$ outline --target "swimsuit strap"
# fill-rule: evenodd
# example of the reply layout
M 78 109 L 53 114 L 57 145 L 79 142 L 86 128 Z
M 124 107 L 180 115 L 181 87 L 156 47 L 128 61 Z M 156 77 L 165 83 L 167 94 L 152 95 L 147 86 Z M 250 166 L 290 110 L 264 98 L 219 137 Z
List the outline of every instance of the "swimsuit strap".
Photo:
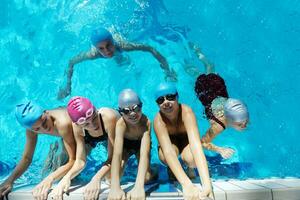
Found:
M 103 135 L 108 135 L 105 129 L 104 123 L 102 117 L 101 113 L 99 113 L 100 120 L 101 124 L 102 132 L 103 130 Z
M 205 107 L 205 111 L 207 118 L 215 121 L 216 122 L 225 130 L 226 128 L 225 124 L 222 122 L 217 118 L 213 115 L 211 108 L 211 104 L 209 104 L 209 105 Z

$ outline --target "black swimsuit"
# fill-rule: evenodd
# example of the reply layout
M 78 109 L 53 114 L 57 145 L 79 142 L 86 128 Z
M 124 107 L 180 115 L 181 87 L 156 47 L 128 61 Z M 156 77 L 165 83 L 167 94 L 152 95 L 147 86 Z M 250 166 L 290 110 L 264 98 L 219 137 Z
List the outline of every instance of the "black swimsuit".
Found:
M 124 137 L 123 147 L 126 151 L 127 152 L 130 154 L 135 154 L 139 152 L 140 151 L 141 143 L 141 139 L 136 140 L 132 140 L 125 138 Z
M 84 138 L 85 142 L 85 144 L 89 144 L 92 148 L 96 147 L 97 143 L 99 143 L 99 142 L 107 140 L 108 136 L 107 132 L 105 130 L 104 123 L 101 115 L 99 112 L 100 121 L 103 134 L 103 135 L 96 137 L 91 136 L 88 131 L 89 130 L 84 129 L 85 134 Z
M 170 135 L 169 136 L 172 144 L 174 144 L 178 149 L 180 154 L 182 152 L 185 147 L 189 144 L 188 136 L 187 133 L 180 133 L 182 134 Z
M 170 138 L 172 144 L 174 144 L 178 149 L 180 154 L 182 152 L 185 147 L 189 144 L 188 136 L 186 132 L 179 132 L 175 134 L 169 134 L 169 138 Z M 182 115 L 182 106 L 183 105 L 179 104 L 179 111 L 178 115 Z M 161 148 L 159 144 L 158 147 L 159 148 Z

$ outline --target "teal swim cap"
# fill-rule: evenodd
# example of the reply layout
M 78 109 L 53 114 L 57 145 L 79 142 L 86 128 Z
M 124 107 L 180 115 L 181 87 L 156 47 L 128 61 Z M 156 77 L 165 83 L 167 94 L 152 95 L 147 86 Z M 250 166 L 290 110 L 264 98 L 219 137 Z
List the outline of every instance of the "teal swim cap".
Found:
M 123 108 L 134 105 L 141 105 L 142 103 L 140 99 L 136 93 L 131 89 L 125 89 L 120 92 L 118 100 L 118 104 L 119 108 Z
M 28 128 L 30 129 L 35 122 L 41 117 L 44 111 L 39 105 L 31 101 L 28 101 L 28 102 L 21 104 L 20 104 L 16 106 L 15 115 L 17 119 L 17 120 L 23 127 Z
M 227 119 L 232 122 L 243 122 L 249 119 L 249 115 L 247 107 L 243 102 L 237 99 L 229 98 L 226 102 L 224 106 L 224 114 L 226 118 Z
M 157 87 L 154 95 L 155 99 L 157 99 L 162 96 L 166 96 L 168 94 L 176 94 L 177 92 L 176 85 L 173 83 L 166 82 L 159 84 L 158 87 Z
M 91 39 L 92 44 L 95 46 L 99 43 L 106 40 L 113 40 L 111 33 L 107 30 L 103 28 L 99 28 L 94 30 L 93 29 L 91 36 L 90 41 Z

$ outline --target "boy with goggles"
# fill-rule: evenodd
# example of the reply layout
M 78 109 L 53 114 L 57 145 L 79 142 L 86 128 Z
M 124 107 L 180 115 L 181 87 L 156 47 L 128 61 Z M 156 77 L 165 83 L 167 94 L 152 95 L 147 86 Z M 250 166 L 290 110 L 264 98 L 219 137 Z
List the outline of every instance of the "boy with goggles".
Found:
M 133 108 L 127 107 L 123 108 L 119 107 L 119 111 L 121 115 L 123 114 L 127 115 L 131 113 L 131 112 L 138 113 L 140 112 L 142 107 L 142 103 L 138 103 L 140 104 L 136 104 L 131 107 Z
M 200 140 L 200 136 L 195 116 L 191 108 L 183 104 L 179 104 L 178 99 L 177 90 L 174 84 L 170 83 L 161 83 L 158 87 L 155 93 L 155 98 L 160 110 L 155 117 L 154 122 L 154 128 L 159 144 L 159 157 L 162 162 L 168 165 L 171 170 L 182 187 L 184 199 L 208 199 L 208 197 L 213 198 L 212 188 L 209 175 L 207 163 L 202 148 Z M 178 159 L 179 154 L 187 166 L 191 168 L 197 168 L 201 178 L 201 182 L 204 186 L 202 191 L 194 185 L 185 173 Z
M 73 165 L 75 160 L 76 146 L 73 134 L 72 122 L 65 108 L 60 108 L 48 110 L 43 109 L 37 104 L 31 101 L 28 101 L 16 106 L 15 114 L 18 122 L 26 129 L 26 142 L 24 151 L 21 159 L 12 173 L 0 186 L 0 199 L 6 196 L 12 189 L 14 181 L 22 175 L 31 164 L 39 135 L 45 134 L 62 138 L 66 150 L 68 155 L 68 162 L 60 166 L 63 161 L 58 159 L 58 163 L 52 163 L 59 166 L 55 171 L 51 173 L 40 183 L 33 189 L 33 195 L 34 199 L 42 200 L 46 200 L 50 189 L 53 183 L 65 175 Z
M 116 133 L 113 157 L 111 171 L 111 189 L 108 198 L 110 200 L 121 200 L 125 199 L 125 194 L 120 185 L 120 173 L 124 167 L 129 157 L 133 154 L 135 154 L 138 160 L 138 170 L 135 185 L 132 190 L 127 193 L 127 199 L 144 200 L 145 196 L 144 183 L 152 179 L 150 169 L 150 151 L 151 145 L 150 134 L 151 128 L 150 120 L 142 112 L 142 103 L 136 93 L 130 89 L 125 89 L 120 93 L 118 102 L 119 106 L 119 111 L 122 116 L 118 121 L 116 125 Z M 122 167 L 122 161 L 124 162 Z
M 54 199 L 62 199 L 63 193 L 68 191 L 72 179 L 78 175 L 84 168 L 86 163 L 86 158 L 90 150 L 95 147 L 98 143 L 103 141 L 107 142 L 108 159 L 87 185 L 84 191 L 84 199 L 98 199 L 101 188 L 101 180 L 110 172 L 110 165 L 112 158 L 113 148 L 115 133 L 115 125 L 120 116 L 113 109 L 107 108 L 103 108 L 96 110 L 95 106 L 86 98 L 77 96 L 72 98 L 69 102 L 67 108 L 68 113 L 72 121 L 72 126 L 74 131 L 74 135 L 76 143 L 76 158 L 73 166 L 63 178 L 49 195 Z

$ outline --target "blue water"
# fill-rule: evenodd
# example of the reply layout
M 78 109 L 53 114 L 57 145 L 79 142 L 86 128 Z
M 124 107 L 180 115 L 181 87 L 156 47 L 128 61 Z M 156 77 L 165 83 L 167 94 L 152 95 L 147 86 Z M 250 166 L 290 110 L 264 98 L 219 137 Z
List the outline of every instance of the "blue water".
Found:
M 13 168 L 21 157 L 25 141 L 25 131 L 16 121 L 14 115 L 14 105 L 27 99 L 35 100 L 48 109 L 67 104 L 68 98 L 60 102 L 56 98 L 58 88 L 66 82 L 63 76 L 69 59 L 79 52 L 90 48 L 89 35 L 95 26 L 104 26 L 122 34 L 126 39 L 150 44 L 159 50 L 166 58 L 179 75 L 178 86 L 180 101 L 190 105 L 196 113 L 201 135 L 207 130 L 209 124 L 203 117 L 203 109 L 193 93 L 194 78 L 188 75 L 183 68 L 184 59 L 189 59 L 203 70 L 203 66 L 195 58 L 191 58 L 185 47 L 188 40 L 198 44 L 204 53 L 216 66 L 216 71 L 224 77 L 231 97 L 243 99 L 248 105 L 251 116 L 251 123 L 249 129 L 242 133 L 228 129 L 215 140 L 216 144 L 234 147 L 237 152 L 231 160 L 213 165 L 211 169 L 214 178 L 252 178 L 300 176 L 300 150 L 298 137 L 300 109 L 299 103 L 300 93 L 299 81 L 300 77 L 300 11 L 300 0 L 270 1 L 190 0 L 137 0 L 133 1 L 105 0 L 60 0 L 40 1 L 2 0 L 0 8 L 0 109 L 0 179 L 4 178 Z M 88 97 L 99 107 L 103 106 L 116 107 L 118 92 L 125 87 L 131 87 L 139 93 L 144 103 L 144 111 L 152 120 L 158 109 L 153 99 L 153 88 L 164 79 L 158 64 L 149 54 L 137 52 L 126 53 L 132 64 L 119 66 L 112 60 L 103 60 L 88 61 L 77 65 L 73 78 L 72 95 L 80 95 Z M 33 163 L 27 172 L 19 179 L 18 183 L 36 183 L 41 177 L 37 176 L 46 157 L 50 144 L 58 139 L 42 135 L 39 140 Z M 105 153 L 103 149 L 92 152 L 91 162 L 98 166 L 104 158 Z M 153 145 L 152 152 L 152 162 L 157 162 L 156 138 L 152 132 Z

